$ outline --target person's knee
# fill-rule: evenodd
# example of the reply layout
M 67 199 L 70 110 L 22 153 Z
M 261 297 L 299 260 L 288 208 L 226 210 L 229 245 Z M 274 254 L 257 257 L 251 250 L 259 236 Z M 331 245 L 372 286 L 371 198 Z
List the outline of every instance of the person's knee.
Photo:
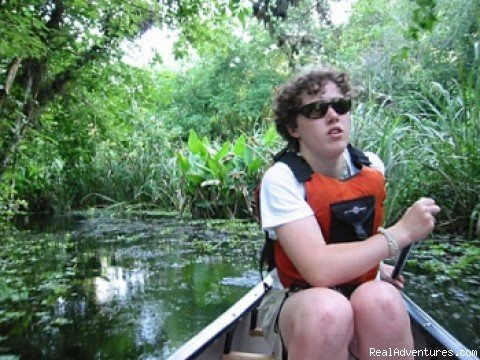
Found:
M 333 291 L 317 291 L 312 288 L 309 298 L 305 301 L 302 309 L 298 309 L 298 316 L 294 321 L 293 332 L 296 337 L 303 337 L 315 334 L 317 341 L 336 342 L 340 341 L 348 343 L 353 335 L 353 311 L 348 300 L 342 295 Z
M 347 357 L 348 351 L 348 345 L 352 340 L 354 332 L 353 311 L 348 300 L 342 295 L 329 289 L 321 288 L 312 288 L 293 295 L 286 302 L 280 314 L 280 330 L 287 349 L 292 358 L 332 358 Z
M 391 347 L 405 348 L 409 349 L 413 348 L 413 339 L 410 326 L 410 320 L 402 297 L 400 293 L 393 285 L 378 281 L 363 284 L 352 294 L 351 301 L 355 319 L 355 331 L 358 341 L 358 350 L 361 358 L 369 358 L 369 348 L 379 348 L 377 349 Z
M 398 290 L 390 284 L 383 282 L 375 281 L 363 285 L 354 292 L 351 298 L 351 302 L 355 318 L 364 319 L 370 319 L 374 321 L 381 319 L 384 327 L 390 323 L 395 326 L 403 322 L 408 322 L 408 315 L 402 298 Z

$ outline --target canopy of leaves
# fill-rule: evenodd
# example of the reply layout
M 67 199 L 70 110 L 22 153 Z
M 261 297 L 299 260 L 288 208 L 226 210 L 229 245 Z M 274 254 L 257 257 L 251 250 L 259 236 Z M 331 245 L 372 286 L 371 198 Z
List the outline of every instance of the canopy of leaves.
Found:
M 365 103 L 355 112 L 355 140 L 361 139 L 367 148 L 380 152 L 399 187 L 390 186 L 396 208 L 388 212 L 394 217 L 402 212 L 402 207 L 419 195 L 418 184 L 429 182 L 431 192 L 441 191 L 448 198 L 457 185 L 445 189 L 439 181 L 428 181 L 425 171 L 414 174 L 416 169 L 434 164 L 451 179 L 445 159 L 450 154 L 463 159 L 460 169 L 466 180 L 476 161 L 475 152 L 461 150 L 478 148 L 474 138 L 463 133 L 447 120 L 457 118 L 457 113 L 467 114 L 464 124 L 476 124 L 478 116 L 477 78 L 472 75 L 478 67 L 479 3 L 463 0 L 424 2 L 409 0 L 357 0 L 348 23 L 338 25 L 333 21 L 327 2 L 308 0 L 289 3 L 287 16 L 278 16 L 269 8 L 269 18 L 247 17 L 248 10 L 235 1 L 191 1 L 153 3 L 139 1 L 112 5 L 102 1 L 63 3 L 57 1 L 1 4 L 0 21 L 11 24 L 0 28 L 1 35 L 9 41 L 1 43 L 0 80 L 2 84 L 0 137 L 2 163 L 8 171 L 3 175 L 4 203 L 12 209 L 20 205 L 13 199 L 28 199 L 31 209 L 55 208 L 59 211 L 99 203 L 141 203 L 181 209 L 199 194 L 175 164 L 178 158 L 175 154 L 188 152 L 187 136 L 193 130 L 202 140 L 206 136 L 216 150 L 244 136 L 254 146 L 258 146 L 269 124 L 271 99 L 277 85 L 291 73 L 306 64 L 326 63 L 349 69 Z M 168 25 L 182 34 L 174 49 L 177 56 L 195 55 L 185 59 L 189 66 L 176 73 L 149 69 L 136 69 L 119 62 L 121 40 L 139 35 L 152 24 Z M 471 180 L 466 194 L 445 212 L 448 223 L 464 226 L 478 211 L 475 182 Z M 242 183 L 234 183 L 241 177 L 229 176 L 217 189 L 250 188 L 257 179 L 253 177 Z M 266 166 L 271 152 L 281 144 L 274 142 L 266 149 L 255 149 Z M 442 104 L 431 90 L 432 82 L 450 94 Z M 441 148 L 436 148 L 432 128 L 446 141 Z M 404 166 L 410 160 L 415 149 L 421 164 Z M 425 142 L 420 150 L 416 138 L 421 132 Z M 453 216 L 460 206 L 466 208 L 460 216 Z M 412 29 L 416 25 L 418 36 L 412 38 Z M 271 1 L 270 6 L 279 6 L 281 2 Z M 423 121 L 429 128 L 415 126 Z M 419 133 L 405 135 L 413 128 Z M 208 183 L 208 190 L 218 185 Z M 230 199 L 220 199 L 225 205 Z

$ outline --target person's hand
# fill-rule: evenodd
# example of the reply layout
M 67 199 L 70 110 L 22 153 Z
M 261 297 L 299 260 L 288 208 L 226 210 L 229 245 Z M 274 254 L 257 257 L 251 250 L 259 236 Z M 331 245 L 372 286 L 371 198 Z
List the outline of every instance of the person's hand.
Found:
M 416 242 L 424 239 L 432 232 L 435 226 L 435 215 L 439 213 L 440 208 L 432 198 L 421 198 L 414 203 L 411 207 L 409 207 L 402 217 L 392 228 L 392 232 L 400 247 L 402 248 L 413 242 Z
M 393 279 L 391 275 L 393 271 L 394 267 L 390 265 L 382 263 L 381 262 L 380 269 L 380 279 L 382 280 L 390 283 L 399 289 L 403 290 L 404 286 L 404 279 L 403 275 L 400 274 L 396 279 Z

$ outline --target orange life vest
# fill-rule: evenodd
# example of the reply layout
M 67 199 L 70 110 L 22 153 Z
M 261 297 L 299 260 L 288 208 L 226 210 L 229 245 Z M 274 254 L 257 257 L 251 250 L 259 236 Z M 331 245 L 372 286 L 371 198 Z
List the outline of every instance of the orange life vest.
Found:
M 376 233 L 379 226 L 383 223 L 384 211 L 385 187 L 383 173 L 365 166 L 365 162 L 360 164 L 356 163 L 360 170 L 356 175 L 345 180 L 339 180 L 316 173 L 310 171 L 310 176 L 305 176 L 306 200 L 311 207 L 318 222 L 325 240 L 327 244 L 342 242 L 360 241 L 369 237 Z M 286 288 L 296 284 L 307 284 L 285 253 L 279 241 L 274 241 L 275 264 L 278 270 L 280 280 Z M 340 285 L 356 285 L 375 278 L 379 264 L 365 273 L 352 280 Z M 286 163 L 294 170 L 289 159 Z M 283 161 L 280 156 L 277 161 Z

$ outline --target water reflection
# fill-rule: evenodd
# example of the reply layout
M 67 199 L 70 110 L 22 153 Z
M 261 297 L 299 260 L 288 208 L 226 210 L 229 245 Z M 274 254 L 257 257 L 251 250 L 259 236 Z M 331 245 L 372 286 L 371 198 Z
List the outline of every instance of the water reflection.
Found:
M 104 304 L 114 300 L 126 300 L 127 296 L 136 292 L 143 292 L 145 283 L 145 275 L 144 271 L 137 269 L 125 269 L 119 266 L 112 266 L 109 264 L 110 258 L 106 256 L 100 256 L 100 276 L 98 276 L 93 279 L 95 288 L 95 297 L 98 304 Z
M 96 276 L 93 281 L 94 283 L 96 303 L 100 305 L 106 305 L 113 302 L 120 302 L 133 301 L 134 296 L 145 292 L 145 286 L 147 275 L 147 271 L 135 268 L 130 269 L 119 266 L 112 266 L 111 262 L 112 257 L 104 255 L 100 257 L 100 276 Z M 165 321 L 171 313 L 165 312 L 163 300 L 159 300 L 147 302 L 143 301 L 138 303 L 139 310 L 133 325 L 134 340 L 136 347 L 140 348 L 149 345 L 153 347 L 158 344 L 161 338 Z
M 138 325 L 136 333 L 136 341 L 137 345 L 141 345 L 146 344 L 154 345 L 158 343 L 160 336 L 163 331 L 163 326 L 168 315 L 164 310 L 163 306 L 163 302 L 159 302 L 146 304 L 142 307 L 138 322 Z

